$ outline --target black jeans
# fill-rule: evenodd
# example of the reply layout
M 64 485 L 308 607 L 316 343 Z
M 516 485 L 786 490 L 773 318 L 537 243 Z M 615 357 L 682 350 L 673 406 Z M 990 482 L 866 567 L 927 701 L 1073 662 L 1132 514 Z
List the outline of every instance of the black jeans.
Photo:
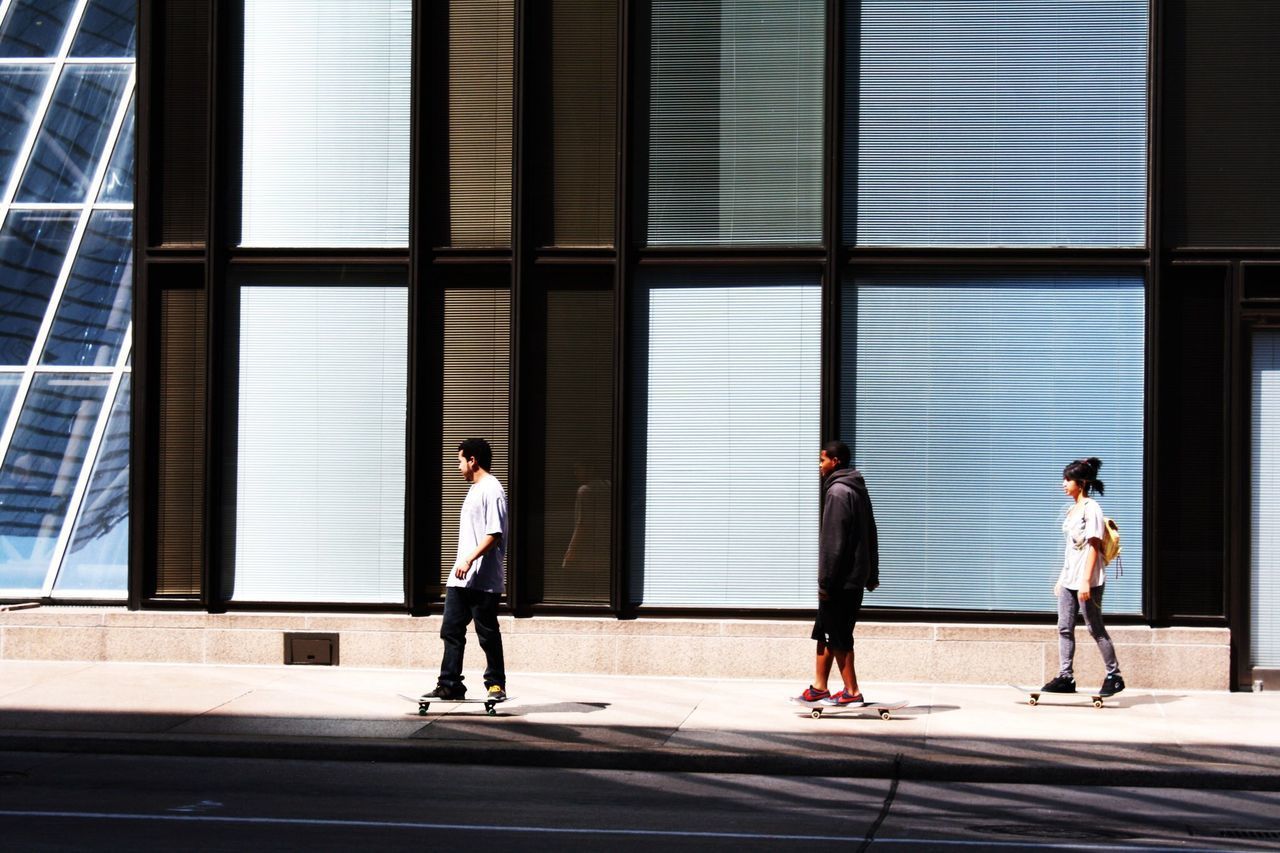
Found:
M 462 672 L 467 626 L 474 619 L 477 637 L 486 657 L 487 664 L 484 679 L 486 689 L 494 685 L 505 686 L 505 674 L 502 642 L 497 617 L 500 594 L 459 587 L 447 587 L 444 611 L 440 634 L 445 645 L 438 684 L 451 689 L 463 687 Z

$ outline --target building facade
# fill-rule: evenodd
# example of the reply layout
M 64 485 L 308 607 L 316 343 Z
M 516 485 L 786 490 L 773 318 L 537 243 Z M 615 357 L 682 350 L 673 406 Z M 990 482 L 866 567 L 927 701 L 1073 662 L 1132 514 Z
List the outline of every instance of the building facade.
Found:
M 883 588 L 867 600 L 867 621 L 936 626 L 1047 626 L 1061 557 L 1061 467 L 1075 457 L 1101 456 L 1106 509 L 1123 530 L 1123 571 L 1107 583 L 1108 619 L 1121 629 L 1229 631 L 1221 683 L 1247 684 L 1280 666 L 1280 478 L 1279 240 L 1278 78 L 1271 59 L 1280 13 L 1258 0 L 1036 2 L 456 0 L 168 0 L 8 0 L 0 6 L 0 66 L 5 90 L 4 324 L 1 600 L 125 604 L 134 611 L 436 614 L 464 490 L 452 458 L 462 437 L 488 437 L 511 501 L 507 604 L 515 615 L 546 619 L 779 620 L 801 626 L 814 608 L 818 445 L 842 437 L 869 483 L 880 526 Z

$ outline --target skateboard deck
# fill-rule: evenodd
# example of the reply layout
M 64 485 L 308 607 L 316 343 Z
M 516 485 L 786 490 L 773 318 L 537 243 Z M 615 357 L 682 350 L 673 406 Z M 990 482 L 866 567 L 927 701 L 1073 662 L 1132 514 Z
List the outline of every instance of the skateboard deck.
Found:
M 1105 703 L 1105 697 L 1101 696 L 1099 690 L 1079 690 L 1075 693 L 1047 693 L 1041 689 L 1017 685 L 1008 685 L 1021 692 L 1028 695 L 1028 705 L 1035 706 L 1041 703 L 1041 696 L 1073 698 L 1078 697 L 1087 697 L 1094 708 L 1102 708 Z M 1060 702 L 1050 703 L 1051 704 L 1066 704 Z
M 824 699 L 814 702 L 806 701 L 798 697 L 790 697 L 789 701 L 810 709 L 810 716 L 816 720 L 825 714 L 836 714 L 852 712 L 872 713 L 877 714 L 884 720 L 890 719 L 893 711 L 901 709 L 907 706 L 908 702 L 904 700 L 866 701 L 861 703 L 839 706 L 827 703 Z
M 451 699 L 453 700 L 421 696 L 416 697 L 397 693 L 398 697 L 418 705 L 418 715 L 426 716 L 432 704 L 458 705 L 467 704 L 482 704 L 487 715 L 492 716 L 496 715 L 496 706 L 502 702 L 511 701 L 512 697 L 509 696 L 504 700 L 491 699 L 487 697 L 477 698 Z

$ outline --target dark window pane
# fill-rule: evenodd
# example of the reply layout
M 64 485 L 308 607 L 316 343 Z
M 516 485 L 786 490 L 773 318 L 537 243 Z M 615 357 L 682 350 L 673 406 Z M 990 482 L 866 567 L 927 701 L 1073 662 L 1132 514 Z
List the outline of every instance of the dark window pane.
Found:
M 70 547 L 63 559 L 54 588 L 54 594 L 80 590 L 115 590 L 123 594 L 127 589 L 128 545 L 128 526 L 130 394 L 130 377 L 125 375 L 110 414 L 106 432 L 96 458 L 90 482 L 72 537 Z
M 76 484 L 110 379 L 105 375 L 37 375 L 28 395 L 0 474 L 0 588 L 31 589 L 41 587 Z
M 0 57 L 52 57 L 58 55 L 60 43 L 76 0 L 17 0 L 11 8 L 0 30 Z
M 27 136 L 49 74 L 48 67 L 14 66 L 0 69 L 0 188 L 7 187 L 15 168 L 15 162 L 21 147 Z
M 114 364 L 131 315 L 132 215 L 129 211 L 97 211 L 91 217 L 65 288 L 42 359 L 45 364 L 108 366 Z
M 104 178 L 99 201 L 103 203 L 133 203 L 135 135 L 135 104 L 131 103 L 109 166 Z
M 115 112 L 129 79 L 130 69 L 122 65 L 106 66 L 68 66 L 59 81 L 17 196 L 19 201 L 32 202 L 82 203 L 88 194 L 93 175 L 106 146 Z
M 78 33 L 71 49 L 71 57 L 134 57 L 136 50 L 136 0 L 92 0 L 86 10 Z
M 7 421 L 11 407 L 21 381 L 21 374 L 7 373 L 9 374 L 0 374 L 0 429 Z
M 75 229 L 79 214 L 72 212 L 14 211 L 8 218 L 0 235 L 0 365 L 25 365 L 29 359 L 33 344 L 48 307 L 49 300 L 65 258 L 66 250 Z

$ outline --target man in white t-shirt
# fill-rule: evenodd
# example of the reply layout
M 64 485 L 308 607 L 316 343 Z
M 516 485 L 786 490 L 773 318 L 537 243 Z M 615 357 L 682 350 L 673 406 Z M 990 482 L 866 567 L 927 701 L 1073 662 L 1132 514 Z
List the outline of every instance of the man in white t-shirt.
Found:
M 474 619 L 477 637 L 486 657 L 484 680 L 488 699 L 506 700 L 503 649 L 497 616 L 498 605 L 505 585 L 504 558 L 507 507 L 505 490 L 496 477 L 489 473 L 492 462 L 492 450 L 485 439 L 471 438 L 458 445 L 458 471 L 471 484 L 461 509 L 457 558 L 447 580 L 444 612 L 440 634 L 445 646 L 437 687 L 425 696 L 440 699 L 463 699 L 466 695 L 462 672 L 467 626 Z

